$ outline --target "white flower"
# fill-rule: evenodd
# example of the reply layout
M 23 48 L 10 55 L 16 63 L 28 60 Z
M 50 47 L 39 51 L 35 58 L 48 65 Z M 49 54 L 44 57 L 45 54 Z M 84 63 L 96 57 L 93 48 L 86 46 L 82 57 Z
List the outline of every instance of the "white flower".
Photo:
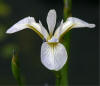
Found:
M 59 26 L 54 33 L 54 29 L 56 24 L 56 11 L 54 10 L 50 10 L 48 13 L 47 17 L 47 21 L 49 32 L 49 34 L 47 31 L 43 26 L 41 22 L 40 23 L 40 20 L 38 24 L 33 17 L 27 17 L 21 20 L 17 23 L 12 26 L 12 27 L 8 29 L 6 33 L 10 33 L 9 34 L 17 32 L 24 29 L 29 28 L 36 32 L 42 39 L 45 39 L 45 43 L 44 41 L 41 47 L 41 61 L 44 66 L 50 70 L 54 70 L 57 71 L 61 69 L 64 65 L 66 63 L 68 56 L 65 48 L 60 42 L 59 44 L 60 39 L 64 34 L 65 33 L 72 29 L 73 28 L 80 28 L 84 27 L 93 28 L 95 27 L 95 24 L 90 24 L 84 21 L 74 17 L 71 17 L 67 18 L 67 19 L 63 24 L 63 20 L 62 20 L 60 25 Z

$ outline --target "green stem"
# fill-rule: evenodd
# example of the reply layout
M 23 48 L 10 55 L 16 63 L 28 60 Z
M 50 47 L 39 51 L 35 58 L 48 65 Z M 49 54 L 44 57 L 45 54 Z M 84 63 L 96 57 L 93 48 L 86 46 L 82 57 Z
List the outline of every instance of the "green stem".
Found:
M 68 59 L 66 64 L 65 65 L 60 71 L 56 72 L 56 86 L 68 86 L 68 64 L 70 49 L 70 36 L 71 32 L 69 32 L 71 31 L 67 32 L 67 34 L 65 34 L 63 41 L 63 43 L 66 48 L 68 55 Z M 64 10 L 63 8 L 64 16 L 64 22 L 70 15 L 71 17 L 71 7 L 72 7 L 71 3 L 72 5 L 71 0 L 64 0 Z
M 61 76 L 60 78 L 60 72 L 58 71 L 59 72 L 55 72 L 56 76 L 56 86 L 60 86 L 60 80 Z

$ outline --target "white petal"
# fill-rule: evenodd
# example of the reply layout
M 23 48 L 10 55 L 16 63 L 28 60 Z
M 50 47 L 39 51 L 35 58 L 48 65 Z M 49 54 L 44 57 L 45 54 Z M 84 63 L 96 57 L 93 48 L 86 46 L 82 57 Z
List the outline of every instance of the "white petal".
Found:
M 60 38 L 65 32 L 69 31 L 69 30 L 73 25 L 72 21 L 65 21 L 67 22 L 63 23 L 61 30 L 60 30 L 60 26 L 58 27 L 54 34 L 54 37 L 57 37 L 59 40 Z M 60 31 L 60 35 L 59 32 L 59 30 Z
M 63 20 L 62 20 L 60 25 L 55 32 L 54 35 L 55 38 L 59 39 L 60 36 L 62 32 L 63 22 Z
M 74 25 L 72 21 L 68 21 L 68 19 L 63 25 L 61 33 L 62 34 L 67 31 L 68 31 L 71 26 L 71 29 L 73 25 Z
M 27 24 L 31 24 L 33 22 L 34 24 L 35 21 L 33 17 L 27 17 L 21 20 L 15 24 L 10 28 L 8 29 L 6 33 L 10 33 L 8 34 L 13 33 L 14 33 L 24 29 L 28 28 Z
M 42 24 L 40 20 L 39 22 L 41 29 L 41 31 L 45 39 L 46 39 L 46 41 L 49 36 L 48 32 L 47 31 Z
M 45 41 L 42 45 L 41 50 L 41 61 L 42 63 L 47 69 L 52 70 L 58 71 L 59 70 L 63 67 L 67 60 L 67 56 L 68 58 L 67 53 L 65 48 L 62 44 L 58 43 L 56 44 L 52 43 L 50 44 L 46 42 Z
M 73 17 L 69 17 L 67 20 L 72 22 L 74 24 L 73 28 L 79 28 L 83 27 L 94 28 L 95 26 L 95 24 L 90 24 L 78 18 Z
M 60 37 L 61 36 L 65 33 L 72 29 L 73 28 L 84 28 L 82 27 L 94 28 L 95 26 L 95 24 L 90 24 L 78 18 L 73 17 L 69 17 L 63 25 L 61 33 Z M 58 30 L 55 31 L 55 35 L 58 33 L 59 29 L 58 27 Z
M 36 23 L 34 17 L 27 17 L 19 21 L 10 28 L 8 29 L 6 33 L 10 34 L 13 33 L 20 31 L 24 29 L 29 28 L 36 32 L 42 39 L 44 35 L 42 33 L 41 28 L 39 23 Z
M 54 10 L 50 10 L 48 13 L 47 18 L 47 22 L 50 34 L 54 34 L 53 33 L 56 23 L 56 11 Z
M 66 22 L 64 23 L 63 28 L 62 28 L 63 32 L 62 33 L 66 31 L 68 31 L 73 28 L 83 28 L 83 27 L 94 28 L 95 27 L 95 24 L 91 24 L 84 21 L 78 18 L 75 18 L 75 17 L 69 17 Z M 71 27 L 71 28 L 70 27 Z M 70 28 L 70 29 L 69 29 Z

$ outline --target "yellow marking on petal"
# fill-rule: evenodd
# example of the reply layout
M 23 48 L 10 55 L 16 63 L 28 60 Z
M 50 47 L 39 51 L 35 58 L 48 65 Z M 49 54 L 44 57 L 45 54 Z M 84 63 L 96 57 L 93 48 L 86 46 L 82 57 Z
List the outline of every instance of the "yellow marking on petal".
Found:
M 28 25 L 26 25 L 30 28 L 28 29 L 31 29 L 35 32 L 43 39 L 45 37 L 41 34 L 43 33 L 41 33 L 32 26 Z
M 46 41 L 50 40 L 51 38 L 49 34 Z
M 53 35 L 51 32 L 47 38 L 47 41 L 51 39 Z
M 47 42 L 50 47 L 51 47 L 51 51 L 53 54 L 54 56 L 54 50 L 55 46 L 59 45 L 58 44 L 58 42 L 52 42 L 54 43 L 48 42 Z
M 31 29 L 39 35 L 42 39 L 43 41 L 44 37 L 42 33 L 41 33 L 32 26 L 28 25 L 26 25 L 30 28 L 28 29 Z M 49 34 L 46 40 L 47 41 L 51 39 L 50 35 Z
M 54 44 L 54 46 L 58 44 L 60 42 L 47 42 L 52 48 L 53 46 Z
M 71 26 L 64 32 L 60 35 L 59 40 L 70 30 L 72 29 L 72 27 L 76 24 L 74 24 Z

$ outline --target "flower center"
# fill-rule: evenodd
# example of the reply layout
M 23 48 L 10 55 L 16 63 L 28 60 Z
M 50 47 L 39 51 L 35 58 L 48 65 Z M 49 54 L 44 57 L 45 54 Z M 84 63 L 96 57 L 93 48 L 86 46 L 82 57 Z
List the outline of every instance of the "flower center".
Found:
M 56 38 L 54 37 L 53 37 L 49 40 L 47 41 L 50 43 L 55 43 L 60 41 Z

